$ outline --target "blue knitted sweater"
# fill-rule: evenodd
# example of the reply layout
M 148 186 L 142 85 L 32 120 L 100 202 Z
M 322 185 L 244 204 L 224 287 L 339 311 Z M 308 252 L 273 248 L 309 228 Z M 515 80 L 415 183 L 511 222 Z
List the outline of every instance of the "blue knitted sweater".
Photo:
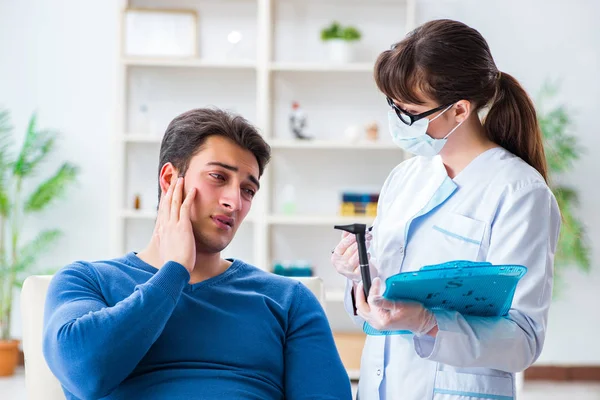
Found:
M 159 270 L 139 259 L 133 252 L 121 258 L 95 262 L 77 262 L 63 268 L 52 279 L 47 296 L 44 320 L 43 352 L 49 366 L 62 385 L 67 399 L 261 399 L 351 399 L 350 383 L 335 346 L 328 321 L 316 297 L 302 283 L 266 272 L 236 259 L 224 273 L 200 283 L 189 284 L 190 275 L 182 265 L 169 261 Z

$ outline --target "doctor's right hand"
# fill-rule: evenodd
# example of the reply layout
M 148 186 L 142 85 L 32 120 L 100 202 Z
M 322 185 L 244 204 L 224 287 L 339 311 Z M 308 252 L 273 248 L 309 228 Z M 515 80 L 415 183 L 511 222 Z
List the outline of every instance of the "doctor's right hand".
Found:
M 195 267 L 196 255 L 195 241 L 190 216 L 190 209 L 193 203 L 196 192 L 195 188 L 191 188 L 183 201 L 184 183 L 184 177 L 179 177 L 176 182 L 171 183 L 167 192 L 161 198 L 159 206 L 158 216 L 154 232 L 155 237 L 158 239 L 160 256 L 163 265 L 169 261 L 174 261 L 182 265 L 191 273 Z
M 337 272 L 342 275 L 355 282 L 361 282 L 361 275 L 359 265 L 358 245 L 354 234 L 344 231 L 341 240 L 332 252 L 331 261 Z M 369 232 L 365 236 L 367 249 L 369 248 L 372 236 Z M 370 269 L 373 276 L 373 268 Z
M 368 297 L 368 303 L 365 297 L 362 283 L 358 283 L 356 291 L 356 302 L 357 314 L 372 327 L 380 331 L 397 330 L 406 330 L 410 331 L 418 337 L 429 335 L 433 337 L 437 336 L 437 321 L 433 312 L 426 308 L 423 304 L 413 301 L 390 301 L 382 297 L 384 285 L 379 277 L 373 279 L 371 288 Z

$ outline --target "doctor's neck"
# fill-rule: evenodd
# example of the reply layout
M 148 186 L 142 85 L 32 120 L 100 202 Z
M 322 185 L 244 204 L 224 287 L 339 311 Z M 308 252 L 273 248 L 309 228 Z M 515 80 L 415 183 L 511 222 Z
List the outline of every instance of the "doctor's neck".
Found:
M 485 130 L 478 116 L 474 113 L 449 137 L 447 142 L 440 153 L 444 165 L 451 180 L 458 175 L 465 167 L 479 155 L 488 150 L 499 146 L 490 140 L 486 135 Z

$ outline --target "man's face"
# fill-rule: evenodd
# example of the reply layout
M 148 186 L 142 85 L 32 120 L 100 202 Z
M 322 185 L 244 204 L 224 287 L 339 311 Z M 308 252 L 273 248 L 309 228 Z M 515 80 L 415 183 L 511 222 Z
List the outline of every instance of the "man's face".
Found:
M 205 142 L 202 150 L 192 157 L 185 175 L 185 194 L 194 186 L 196 189 L 196 197 L 190 213 L 198 253 L 217 253 L 222 251 L 231 241 L 240 225 L 250 210 L 253 198 L 259 188 L 259 167 L 256 159 L 250 151 L 243 149 L 226 138 L 219 136 L 211 136 Z

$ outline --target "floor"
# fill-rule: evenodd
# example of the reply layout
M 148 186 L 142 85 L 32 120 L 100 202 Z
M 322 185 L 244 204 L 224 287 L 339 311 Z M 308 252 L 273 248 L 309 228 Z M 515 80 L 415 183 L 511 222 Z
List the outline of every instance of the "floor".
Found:
M 525 382 L 523 395 L 517 400 L 600 400 L 600 383 L 589 383 L 585 382 L 571 383 L 541 382 Z M 0 378 L 0 399 L 5 400 L 26 400 L 24 371 L 21 367 L 14 376 L 9 378 Z

